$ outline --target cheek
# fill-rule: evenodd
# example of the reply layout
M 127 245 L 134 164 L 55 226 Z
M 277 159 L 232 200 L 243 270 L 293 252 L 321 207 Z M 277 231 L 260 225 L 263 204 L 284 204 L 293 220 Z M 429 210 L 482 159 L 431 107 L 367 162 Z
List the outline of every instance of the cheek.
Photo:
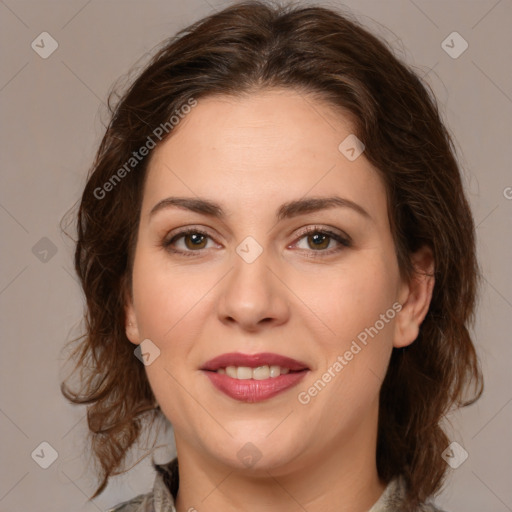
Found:
M 381 325 L 380 318 L 391 308 L 396 299 L 398 276 L 398 269 L 395 265 L 387 263 L 379 256 L 372 258 L 357 255 L 349 264 L 341 266 L 328 272 L 316 274 L 313 279 L 302 281 L 299 294 L 310 310 L 316 313 L 320 330 L 323 335 L 320 339 L 339 348 L 348 343 L 377 322 L 381 337 L 388 337 L 391 333 L 392 317 L 394 318 L 394 309 L 387 315 L 385 325 Z
M 176 333 L 194 316 L 194 309 L 212 286 L 211 279 L 203 274 L 195 276 L 191 266 L 180 267 L 171 265 L 160 255 L 156 256 L 149 251 L 141 250 L 135 259 L 133 273 L 133 285 L 134 303 L 139 331 L 141 337 L 152 339 L 156 344 L 165 344 L 168 340 L 176 337 Z
M 183 383 L 184 361 L 188 361 L 196 338 L 196 329 L 201 323 L 196 320 L 202 304 L 201 299 L 212 285 L 208 279 L 199 280 L 190 275 L 190 269 L 180 269 L 175 266 L 171 268 L 165 260 L 142 248 L 135 258 L 133 272 L 133 285 L 134 303 L 140 339 L 150 339 L 160 349 L 160 355 L 149 365 L 144 368 L 151 388 L 165 416 L 172 419 L 174 427 L 191 436 L 190 415 L 199 414 L 188 393 L 184 391 Z
M 312 407 L 307 412 L 313 417 L 318 414 L 325 415 L 325 422 L 330 424 L 334 422 L 349 428 L 354 427 L 363 415 L 367 414 L 378 399 L 380 388 L 386 373 L 393 345 L 396 298 L 393 269 L 387 274 L 380 263 L 373 266 L 366 264 L 361 272 L 344 272 L 325 280 L 325 292 L 320 299 L 318 289 L 311 291 L 309 296 L 305 300 L 323 321 L 316 324 L 329 327 L 315 333 L 315 342 L 322 355 L 322 361 L 315 379 L 308 383 L 309 387 L 300 387 L 312 401 Z

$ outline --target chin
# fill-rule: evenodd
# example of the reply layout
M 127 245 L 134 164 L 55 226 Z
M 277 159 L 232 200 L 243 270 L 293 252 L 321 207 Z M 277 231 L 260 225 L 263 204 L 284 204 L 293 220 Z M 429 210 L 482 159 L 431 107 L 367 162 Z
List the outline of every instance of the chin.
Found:
M 300 453 L 304 453 L 304 448 L 293 442 L 288 435 L 286 439 L 277 437 L 271 440 L 261 433 L 257 436 L 244 436 L 238 435 L 227 443 L 216 445 L 214 450 L 210 452 L 212 457 L 221 463 L 234 469 L 238 472 L 250 474 L 253 476 L 268 476 L 268 472 L 283 470 L 287 466 L 297 459 Z M 219 452 L 219 447 L 224 448 Z

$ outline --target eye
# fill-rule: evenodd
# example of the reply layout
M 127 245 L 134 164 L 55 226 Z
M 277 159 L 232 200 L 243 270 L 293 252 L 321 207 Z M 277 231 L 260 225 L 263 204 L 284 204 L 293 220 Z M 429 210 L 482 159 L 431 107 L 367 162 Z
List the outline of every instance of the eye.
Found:
M 305 239 L 307 246 L 305 250 L 307 250 L 313 247 L 311 256 L 315 257 L 329 255 L 340 251 L 345 247 L 351 247 L 351 241 L 350 237 L 332 231 L 318 226 L 314 226 L 308 228 L 301 233 L 299 240 Z M 333 239 L 339 246 L 326 251 Z
M 312 226 L 302 231 L 299 241 L 305 238 L 308 248 L 299 248 L 302 250 L 310 251 L 312 257 L 324 256 L 338 252 L 344 248 L 351 246 L 351 239 L 347 235 L 343 235 L 327 229 L 316 226 Z M 208 233 L 197 228 L 192 227 L 180 231 L 176 233 L 167 240 L 162 241 L 162 246 L 167 250 L 171 252 L 186 256 L 195 256 L 206 248 L 207 242 L 211 238 Z M 326 251 L 333 240 L 339 245 Z M 184 247 L 178 248 L 174 247 L 183 238 Z
M 205 240 L 210 236 L 205 232 L 196 228 L 187 228 L 177 233 L 167 241 L 163 241 L 163 246 L 168 250 L 174 253 L 179 253 L 188 256 L 193 256 L 192 252 L 198 252 L 205 248 Z M 183 238 L 186 250 L 180 249 L 176 249 L 172 247 L 177 243 L 175 242 Z

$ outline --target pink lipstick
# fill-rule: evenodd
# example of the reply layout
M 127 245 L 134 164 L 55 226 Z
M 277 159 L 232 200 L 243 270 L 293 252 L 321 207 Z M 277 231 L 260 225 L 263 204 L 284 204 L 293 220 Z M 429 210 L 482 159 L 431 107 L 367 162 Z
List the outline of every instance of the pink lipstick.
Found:
M 228 353 L 217 357 L 205 363 L 201 369 L 219 391 L 236 400 L 246 402 L 256 402 L 268 399 L 291 388 L 304 378 L 309 370 L 306 364 L 291 358 L 271 353 L 263 353 L 250 355 L 238 353 Z

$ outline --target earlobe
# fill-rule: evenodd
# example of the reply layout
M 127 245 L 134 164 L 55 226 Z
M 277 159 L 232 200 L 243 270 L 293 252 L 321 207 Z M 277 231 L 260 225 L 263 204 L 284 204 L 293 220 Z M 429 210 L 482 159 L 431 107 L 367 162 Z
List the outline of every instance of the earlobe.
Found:
M 130 305 L 125 308 L 125 329 L 126 335 L 130 342 L 136 345 L 140 345 L 140 339 L 139 332 L 135 316 L 134 310 L 132 305 Z
M 407 346 L 414 342 L 419 334 L 421 324 L 426 316 L 430 306 L 435 282 L 434 273 L 434 258 L 431 250 L 428 246 L 424 246 L 420 249 L 410 256 L 415 270 L 409 281 L 402 283 L 399 300 L 402 305 L 402 309 L 396 317 L 394 347 L 399 348 Z

